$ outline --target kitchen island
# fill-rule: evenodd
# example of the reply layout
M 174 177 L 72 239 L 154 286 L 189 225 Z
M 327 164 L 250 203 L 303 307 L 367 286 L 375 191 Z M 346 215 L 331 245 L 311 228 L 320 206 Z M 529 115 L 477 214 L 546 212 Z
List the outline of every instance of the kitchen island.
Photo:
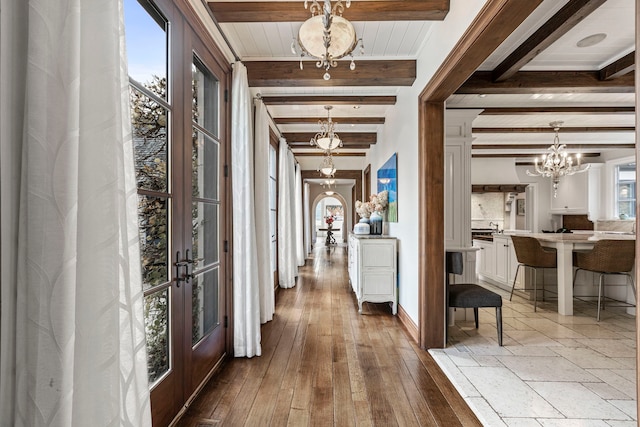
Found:
M 597 240 L 635 240 L 635 234 L 604 232 L 576 232 L 574 233 L 544 233 L 522 234 L 522 236 L 534 237 L 540 242 L 542 246 L 555 248 L 557 251 L 557 275 L 558 297 L 558 313 L 562 315 L 573 315 L 573 250 L 590 250 Z

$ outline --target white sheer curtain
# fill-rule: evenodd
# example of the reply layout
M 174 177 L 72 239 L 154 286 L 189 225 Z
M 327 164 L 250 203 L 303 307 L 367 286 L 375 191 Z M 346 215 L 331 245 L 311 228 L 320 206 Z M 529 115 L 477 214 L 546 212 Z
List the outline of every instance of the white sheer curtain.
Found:
M 305 263 L 304 235 L 303 224 L 302 187 L 301 168 L 299 164 L 295 164 L 295 195 L 294 199 L 295 207 L 296 233 L 296 250 L 297 266 L 303 266 Z
M 291 152 L 285 139 L 281 138 L 279 144 L 279 175 L 278 226 L 278 258 L 279 286 L 283 288 L 291 288 L 295 286 L 295 277 L 297 276 L 296 235 L 295 200 L 295 162 L 293 154 Z
M 137 220 L 137 197 L 130 129 L 128 83 L 124 45 L 122 1 L 84 0 L 2 2 L 0 60 L 2 76 L 0 179 L 2 186 L 2 285 L 0 418 L 6 426 L 83 426 L 96 425 L 151 426 Z
M 233 293 L 234 315 L 234 356 L 239 357 L 261 356 L 260 307 L 258 281 L 258 270 L 254 205 L 254 186 L 253 169 L 254 165 L 253 142 L 252 98 L 249 89 L 246 67 L 239 61 L 233 65 L 232 99 L 232 191 L 233 223 Z
M 303 188 L 304 188 L 303 199 L 303 207 L 304 219 L 306 220 L 306 224 L 303 220 L 304 228 L 304 235 L 305 253 L 308 254 L 311 252 L 311 223 L 309 202 L 309 196 L 310 188 L 309 183 L 304 183 Z
M 269 185 L 270 181 L 269 170 L 269 152 L 270 146 L 268 113 L 262 100 L 256 100 L 255 133 L 255 157 L 254 161 L 255 175 L 255 207 L 258 279 L 260 302 L 260 322 L 265 323 L 273 319 L 275 308 L 275 301 L 272 270 L 271 269 L 271 246 Z

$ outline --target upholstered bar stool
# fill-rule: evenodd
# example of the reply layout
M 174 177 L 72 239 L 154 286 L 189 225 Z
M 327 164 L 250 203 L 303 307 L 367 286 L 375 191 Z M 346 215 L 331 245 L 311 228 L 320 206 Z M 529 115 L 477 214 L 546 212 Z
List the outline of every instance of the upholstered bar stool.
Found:
M 635 260 L 635 240 L 599 240 L 594 245 L 593 249 L 587 252 L 579 251 L 574 252 L 574 265 L 577 269 L 574 274 L 573 284 L 575 288 L 577 274 L 579 270 L 591 271 L 599 274 L 597 317 L 597 321 L 600 321 L 600 316 L 601 306 L 604 310 L 604 288 L 605 284 L 604 279 L 605 275 L 625 275 L 631 283 L 634 296 L 636 295 L 635 283 L 631 274 Z M 632 304 L 624 303 L 624 306 L 635 306 Z
M 476 284 L 450 284 L 449 275 L 454 274 L 459 275 L 463 273 L 463 257 L 461 252 L 446 252 L 446 271 L 447 275 L 446 280 L 448 306 L 459 308 L 473 308 L 475 324 L 476 330 L 479 326 L 478 311 L 478 307 L 495 307 L 496 311 L 496 322 L 499 346 L 502 346 L 502 299 L 500 295 Z
M 518 274 L 520 267 L 525 267 L 532 268 L 534 272 L 533 288 L 524 287 L 519 289 L 524 291 L 529 290 L 534 290 L 534 311 L 537 311 L 537 269 L 557 268 L 557 253 L 555 248 L 546 248 L 541 245 L 538 240 L 532 237 L 520 236 L 511 236 L 518 263 L 509 300 L 511 301 L 515 287 Z M 544 281 L 544 273 L 542 286 L 543 298 L 545 290 Z

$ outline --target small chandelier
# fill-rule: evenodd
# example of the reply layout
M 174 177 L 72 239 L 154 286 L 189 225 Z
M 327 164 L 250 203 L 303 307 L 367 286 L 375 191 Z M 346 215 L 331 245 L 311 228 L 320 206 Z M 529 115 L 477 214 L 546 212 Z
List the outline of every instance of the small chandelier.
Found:
M 332 186 L 335 188 L 335 186 L 336 180 L 332 178 L 330 179 L 325 179 L 321 184 L 322 187 L 328 189 L 326 190 L 331 190 Z
M 353 52 L 360 43 L 360 54 L 364 54 L 364 47 L 361 38 L 357 40 L 355 30 L 352 24 L 342 16 L 345 7 L 341 0 L 337 1 L 332 8 L 330 0 L 324 0 L 324 5 L 320 6 L 317 0 L 305 0 L 304 5 L 305 9 L 309 8 L 312 16 L 301 25 L 298 33 L 298 37 L 293 40 L 291 47 L 292 53 L 301 57 L 299 69 L 303 69 L 302 57 L 307 56 L 317 59 L 316 67 L 325 69 L 324 79 L 328 81 L 331 77 L 329 72 L 330 68 L 337 66 L 337 60 L 347 55 L 351 56 L 350 70 L 355 70 L 355 62 L 353 58 Z M 346 8 L 350 7 L 351 1 L 346 0 Z
M 318 168 L 318 172 L 324 177 L 329 179 L 333 179 L 336 171 L 336 169 L 334 165 L 332 156 L 329 154 L 324 157 L 322 162 Z
M 326 121 L 321 120 L 317 121 L 321 129 L 310 141 L 311 146 L 315 145 L 319 148 L 326 152 L 329 152 L 338 147 L 342 147 L 343 145 L 342 141 L 334 130 L 334 126 L 338 123 L 333 122 L 331 118 L 330 113 L 332 106 L 323 106 L 327 111 L 328 117 Z
M 554 143 L 547 149 L 549 153 L 542 156 L 542 161 L 538 165 L 538 157 L 534 161 L 535 172 L 526 171 L 527 175 L 532 176 L 552 177 L 554 193 L 554 198 L 557 197 L 557 193 L 560 177 L 567 176 L 587 171 L 591 164 L 581 165 L 581 158 L 580 154 L 576 154 L 576 164 L 573 163 L 573 159 L 566 151 L 566 144 L 559 144 L 559 130 L 563 123 L 562 121 L 557 121 L 549 123 L 555 132 Z

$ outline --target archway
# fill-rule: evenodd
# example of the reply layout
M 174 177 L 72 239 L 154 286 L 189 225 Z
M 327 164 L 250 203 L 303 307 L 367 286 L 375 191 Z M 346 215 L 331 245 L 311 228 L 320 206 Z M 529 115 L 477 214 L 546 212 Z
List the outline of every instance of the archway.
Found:
M 351 222 L 348 214 L 349 210 L 349 206 L 346 199 L 342 194 L 335 192 L 328 194 L 326 192 L 318 194 L 312 202 L 307 223 L 311 228 L 311 238 L 312 242 L 316 242 L 318 237 L 317 229 L 325 227 L 324 218 L 326 215 L 326 206 L 337 206 L 334 204 L 326 204 L 320 203 L 324 200 L 333 200 L 338 202 L 342 212 L 342 219 L 333 227 L 337 230 L 339 225 L 340 232 L 336 232 L 335 236 L 338 241 L 346 241 L 347 231 L 351 226 Z M 324 207 L 324 212 L 318 213 L 318 209 Z

